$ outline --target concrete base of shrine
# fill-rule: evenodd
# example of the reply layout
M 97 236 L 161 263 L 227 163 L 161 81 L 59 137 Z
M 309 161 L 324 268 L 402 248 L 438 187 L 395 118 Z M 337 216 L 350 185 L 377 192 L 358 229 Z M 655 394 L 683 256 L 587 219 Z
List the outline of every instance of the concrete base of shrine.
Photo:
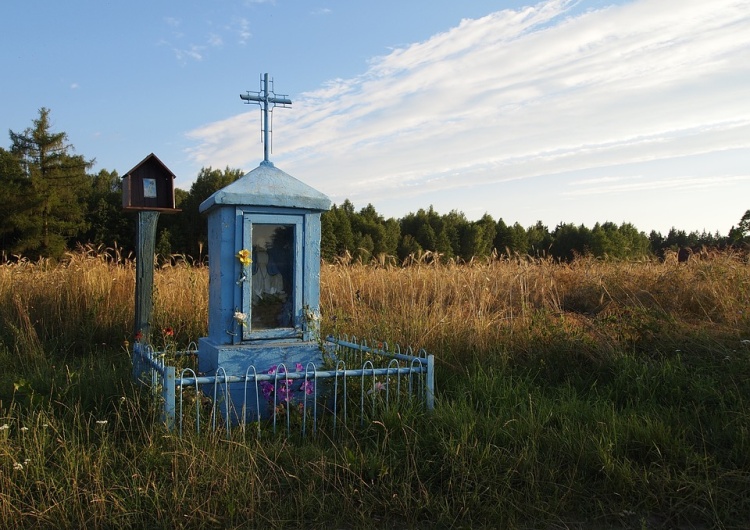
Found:
M 202 375 L 209 377 L 239 376 L 267 374 L 274 366 L 277 373 L 283 366 L 287 374 L 299 374 L 303 377 L 306 369 L 309 374 L 309 381 L 313 380 L 313 367 L 318 370 L 323 369 L 323 355 L 319 343 L 311 341 L 254 341 L 234 345 L 217 344 L 209 338 L 201 338 L 199 342 L 198 368 Z M 256 383 L 229 383 L 227 396 L 225 384 L 220 383 L 216 389 L 217 400 L 223 400 L 217 405 L 225 419 L 236 425 L 241 422 L 243 409 L 246 422 L 257 421 L 259 414 L 262 419 L 268 419 L 275 405 L 284 403 L 285 390 L 280 392 L 281 383 L 277 383 L 271 394 L 264 394 L 261 388 L 256 394 Z M 298 406 L 305 400 L 304 377 L 293 380 L 290 404 Z M 213 399 L 214 395 L 214 385 L 203 385 L 204 394 Z M 227 418 L 227 398 L 229 399 L 229 418 Z M 302 370 L 298 370 L 298 365 L 302 365 Z M 280 381 L 286 378 L 279 376 Z

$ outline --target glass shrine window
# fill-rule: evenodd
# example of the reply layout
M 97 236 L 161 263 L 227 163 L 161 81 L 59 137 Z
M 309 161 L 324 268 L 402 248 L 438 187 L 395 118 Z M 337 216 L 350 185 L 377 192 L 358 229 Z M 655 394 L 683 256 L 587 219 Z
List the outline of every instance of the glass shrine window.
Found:
M 252 275 L 250 283 L 251 319 L 249 327 L 254 331 L 294 327 L 294 282 L 295 242 L 294 225 L 276 224 L 262 224 L 252 223 Z

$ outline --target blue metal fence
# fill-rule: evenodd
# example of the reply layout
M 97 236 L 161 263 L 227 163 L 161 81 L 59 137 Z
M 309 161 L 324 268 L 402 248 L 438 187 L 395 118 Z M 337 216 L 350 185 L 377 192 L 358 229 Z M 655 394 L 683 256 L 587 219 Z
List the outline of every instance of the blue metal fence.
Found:
M 248 366 L 244 374 L 228 374 L 220 365 L 213 375 L 208 376 L 198 373 L 192 368 L 176 367 L 180 358 L 197 356 L 197 347 L 193 342 L 186 350 L 169 352 L 155 351 L 148 345 L 137 344 L 134 350 L 134 372 L 138 380 L 149 386 L 161 406 L 161 419 L 169 429 L 177 429 L 181 436 L 186 429 L 224 429 L 229 437 L 233 428 L 239 428 L 244 433 L 256 428 L 259 435 L 266 429 L 276 432 L 282 427 L 288 435 L 297 431 L 303 436 L 318 432 L 323 422 L 333 433 L 353 421 L 362 425 L 368 419 L 374 419 L 378 413 L 398 405 L 409 404 L 433 410 L 435 402 L 434 356 L 421 350 L 415 354 L 410 347 L 403 352 L 398 345 L 391 347 L 386 343 L 369 344 L 363 340 L 329 337 L 322 343 L 330 360 L 324 367 L 312 364 L 294 369 L 279 363 L 271 372 L 259 373 L 253 365 Z M 230 392 L 230 385 L 239 385 L 242 392 Z M 298 390 L 292 393 L 293 384 Z

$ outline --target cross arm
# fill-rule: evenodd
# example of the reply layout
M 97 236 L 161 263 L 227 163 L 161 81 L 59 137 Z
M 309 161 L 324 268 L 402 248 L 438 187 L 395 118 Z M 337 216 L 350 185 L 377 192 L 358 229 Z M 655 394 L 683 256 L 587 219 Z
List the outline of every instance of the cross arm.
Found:
M 240 98 L 248 102 L 265 102 L 283 105 L 291 105 L 292 101 L 287 98 L 273 96 L 265 97 L 261 95 L 249 94 L 240 94 Z

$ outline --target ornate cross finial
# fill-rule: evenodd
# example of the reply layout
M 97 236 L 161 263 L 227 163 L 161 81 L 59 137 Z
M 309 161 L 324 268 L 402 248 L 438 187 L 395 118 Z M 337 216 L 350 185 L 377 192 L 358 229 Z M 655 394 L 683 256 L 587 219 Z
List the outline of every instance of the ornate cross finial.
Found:
M 277 95 L 273 90 L 273 81 L 271 81 L 272 88 L 269 92 L 269 80 L 268 73 L 265 73 L 262 79 L 260 92 L 248 92 L 239 96 L 247 103 L 256 103 L 260 105 L 263 113 L 262 125 L 264 148 L 264 157 L 263 164 L 273 165 L 269 160 L 269 151 L 271 127 L 269 121 L 269 114 L 275 106 L 289 107 L 292 103 L 290 99 L 285 95 Z

